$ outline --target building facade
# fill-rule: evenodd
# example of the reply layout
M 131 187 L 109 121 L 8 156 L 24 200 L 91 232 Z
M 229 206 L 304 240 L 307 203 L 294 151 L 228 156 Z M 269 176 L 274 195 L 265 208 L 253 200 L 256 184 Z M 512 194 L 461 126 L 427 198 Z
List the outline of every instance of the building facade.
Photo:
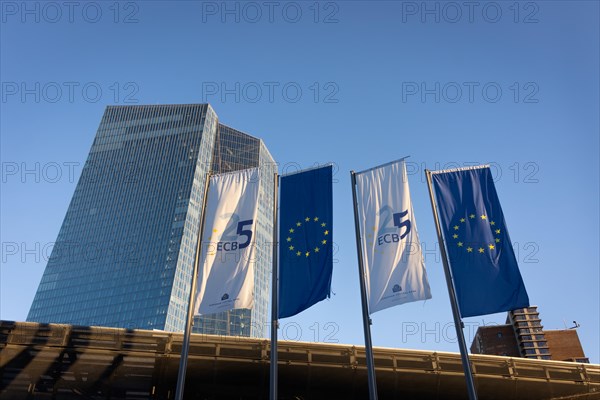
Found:
M 590 363 L 585 355 L 577 334 L 576 330 L 572 329 L 558 330 L 544 330 L 536 305 L 529 307 L 510 311 L 507 316 L 506 324 L 490 326 L 479 327 L 477 331 L 471 346 L 471 352 L 475 354 L 485 354 L 527 358 L 534 359 L 568 361 Z
M 0 321 L 0 399 L 119 400 L 153 400 L 174 399 L 183 339 L 183 334 L 138 330 Z M 479 399 L 526 400 L 597 400 L 600 392 L 600 365 L 477 355 L 470 357 Z M 369 394 L 365 349 L 358 345 L 287 341 L 283 340 L 278 343 L 279 370 L 278 383 L 280 399 L 297 400 L 368 399 Z M 189 353 L 185 390 L 185 399 L 261 400 L 269 397 L 269 362 L 264 339 L 242 338 L 228 340 L 215 336 L 192 335 Z M 460 400 L 467 398 L 459 353 L 375 347 L 374 353 L 379 399 Z
M 106 109 L 31 307 L 27 320 L 36 322 L 178 331 L 184 329 L 199 231 L 206 177 L 209 172 L 223 172 L 257 166 L 263 162 L 269 169 L 275 163 L 261 140 L 219 124 L 217 116 L 209 104 L 174 105 L 110 106 Z M 266 231 L 272 228 L 272 210 L 273 196 L 272 179 L 261 179 L 261 205 L 263 212 L 258 216 L 257 240 L 267 240 Z M 265 279 L 257 289 L 255 316 L 265 318 L 269 295 L 260 296 L 269 291 L 269 279 Z M 269 274 L 271 259 L 263 257 L 258 268 L 257 281 Z M 253 309 L 243 316 L 244 325 L 253 325 Z M 226 332 L 248 335 L 260 332 L 247 329 Z M 259 145 L 252 147 L 242 147 L 245 140 Z M 205 333 L 216 333 L 207 328 Z

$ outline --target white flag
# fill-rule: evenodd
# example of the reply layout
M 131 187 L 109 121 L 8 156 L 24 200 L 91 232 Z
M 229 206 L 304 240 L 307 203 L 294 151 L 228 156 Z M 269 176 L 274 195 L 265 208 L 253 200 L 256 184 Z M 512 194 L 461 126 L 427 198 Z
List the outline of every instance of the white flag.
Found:
M 194 313 L 203 315 L 210 314 L 237 308 L 249 308 L 253 307 L 254 291 L 254 278 L 255 246 L 254 235 L 257 216 L 259 187 L 258 168 L 239 171 L 211 176 L 208 194 L 203 239 L 203 252 L 199 272 Z
M 357 194 L 361 240 L 366 279 L 366 286 L 369 309 L 370 313 L 401 304 L 431 298 L 430 288 L 428 282 L 411 201 L 405 163 L 402 161 L 381 166 L 356 174 Z

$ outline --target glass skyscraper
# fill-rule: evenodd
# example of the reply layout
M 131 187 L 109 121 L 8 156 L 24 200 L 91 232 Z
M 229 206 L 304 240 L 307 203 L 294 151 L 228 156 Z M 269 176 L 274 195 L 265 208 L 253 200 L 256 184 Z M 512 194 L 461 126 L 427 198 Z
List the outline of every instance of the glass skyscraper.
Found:
M 218 123 L 218 117 L 209 104 L 184 105 L 110 106 L 106 109 L 34 299 L 27 320 L 39 322 L 180 331 L 184 330 L 207 172 L 225 172 L 260 166 L 261 178 L 259 214 L 255 234 L 259 255 L 256 266 L 255 307 L 251 310 L 238 310 L 195 319 L 195 331 L 206 333 L 261 336 L 267 320 L 271 266 L 270 247 L 272 232 L 274 160 L 261 140 Z

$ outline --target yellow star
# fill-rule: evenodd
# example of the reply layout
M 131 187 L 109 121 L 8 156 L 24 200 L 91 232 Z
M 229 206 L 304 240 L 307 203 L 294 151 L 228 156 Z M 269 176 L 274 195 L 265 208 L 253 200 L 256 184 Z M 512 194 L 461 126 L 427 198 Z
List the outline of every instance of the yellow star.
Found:
M 307 251 L 305 254 L 305 257 L 309 257 L 310 253 L 310 252 Z
M 292 227 L 290 230 L 289 228 L 289 233 L 294 233 L 294 229 Z
M 471 247 L 467 247 L 467 252 L 472 252 L 473 250 L 473 248 Z
M 458 230 L 459 228 L 458 224 L 457 226 L 456 224 L 454 227 L 454 230 Z
M 294 250 L 294 246 L 292 245 L 290 246 L 289 247 L 290 252 L 291 251 Z
M 487 216 L 485 215 L 481 215 L 481 219 L 483 220 L 487 219 Z
M 490 250 L 492 250 L 496 247 L 492 244 L 489 244 L 488 246 Z
M 296 253 L 297 256 L 300 256 L 301 254 L 300 250 L 299 252 L 298 250 Z
M 217 233 L 219 231 L 217 229 L 213 229 L 213 233 Z
M 462 223 L 466 222 L 465 221 L 465 218 L 461 218 L 460 221 Z
M 317 217 L 316 216 L 313 220 L 315 221 L 313 222 L 316 222 L 320 219 Z
M 458 234 L 454 234 L 453 237 L 455 239 L 459 238 L 458 237 Z
M 480 247 L 479 250 L 478 248 L 479 253 L 483 253 L 484 251 L 484 249 Z
M 373 231 L 376 231 L 376 227 L 374 225 L 372 228 Z
M 463 242 L 459 242 L 457 243 L 458 247 L 462 247 L 463 246 Z
M 470 214 L 469 217 L 470 218 L 472 219 L 476 217 L 475 216 L 474 214 Z
M 496 224 L 494 223 L 496 222 L 492 221 L 491 220 L 490 225 L 494 226 Z
M 501 239 L 497 238 L 495 239 L 496 243 L 499 243 L 501 241 L 499 240 Z
M 324 235 L 328 235 L 329 233 L 329 232 L 327 229 L 324 233 Z
M 326 224 L 324 221 L 322 224 L 321 222 L 321 227 L 325 227 L 326 225 Z
M 301 222 L 297 222 L 296 225 L 298 227 L 302 226 L 301 225 Z
M 497 229 L 495 230 L 496 234 L 500 234 L 501 230 L 500 232 L 500 229 Z
M 310 220 L 310 217 L 306 217 L 305 220 L 307 222 L 311 221 Z
M 286 240 L 287 242 L 291 242 L 292 240 L 291 236 L 290 238 L 289 236 Z
M 317 247 L 315 247 L 314 251 L 317 253 L 321 250 Z
M 322 240 L 321 244 L 322 243 L 324 246 L 327 242 L 327 240 Z

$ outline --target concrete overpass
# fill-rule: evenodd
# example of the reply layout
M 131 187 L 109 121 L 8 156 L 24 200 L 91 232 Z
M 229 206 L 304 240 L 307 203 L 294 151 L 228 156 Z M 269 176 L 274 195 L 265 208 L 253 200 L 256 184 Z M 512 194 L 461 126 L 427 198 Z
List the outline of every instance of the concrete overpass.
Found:
M 0 399 L 173 399 L 182 343 L 182 334 L 167 332 L 0 321 Z M 192 335 L 186 386 L 186 399 L 268 399 L 270 341 L 263 339 Z M 600 365 L 481 355 L 471 355 L 479 399 L 513 399 L 517 400 L 554 399 L 600 400 Z M 365 354 L 363 346 L 279 341 L 279 377 L 280 399 L 368 399 Z M 458 353 L 381 348 L 374 348 L 378 388 L 380 399 L 466 399 L 466 393 L 460 357 Z

